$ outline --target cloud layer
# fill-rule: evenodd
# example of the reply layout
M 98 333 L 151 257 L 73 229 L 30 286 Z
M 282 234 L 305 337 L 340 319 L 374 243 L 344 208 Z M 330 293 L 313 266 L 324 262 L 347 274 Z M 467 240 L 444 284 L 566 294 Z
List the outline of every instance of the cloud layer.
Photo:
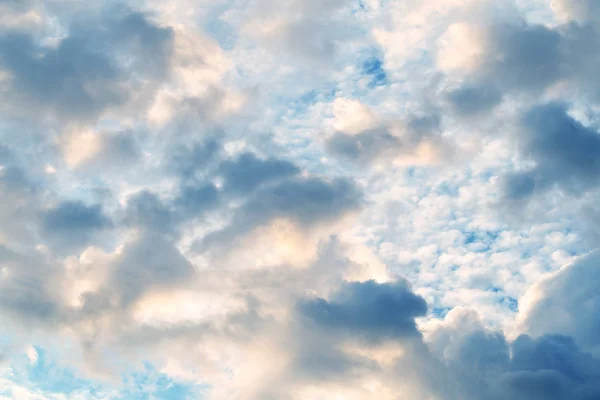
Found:
M 0 399 L 279 399 L 584 400 L 600 399 L 599 283 L 600 95 L 597 73 L 600 63 L 600 9 L 593 0 L 527 1 L 466 0 L 386 1 L 290 0 L 281 5 L 266 1 L 116 0 L 84 3 L 74 0 L 0 0 L 0 323 Z

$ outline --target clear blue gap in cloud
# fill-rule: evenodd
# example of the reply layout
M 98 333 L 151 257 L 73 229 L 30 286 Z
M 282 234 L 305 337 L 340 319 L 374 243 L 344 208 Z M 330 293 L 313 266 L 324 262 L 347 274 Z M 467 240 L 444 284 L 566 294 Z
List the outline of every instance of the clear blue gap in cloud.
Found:
M 145 400 L 151 398 L 167 400 L 195 400 L 204 398 L 210 390 L 210 386 L 192 383 L 180 382 L 159 371 L 149 363 L 145 362 L 142 369 L 123 376 L 121 387 L 103 382 L 81 378 L 74 369 L 61 365 L 57 362 L 56 355 L 52 356 L 43 348 L 35 346 L 30 354 L 21 354 L 14 358 L 4 375 L 15 384 L 33 393 L 44 394 L 51 394 L 57 396 L 83 396 L 89 400 L 112 398 L 121 400 Z M 4 395 L 12 396 L 12 391 L 8 389 Z

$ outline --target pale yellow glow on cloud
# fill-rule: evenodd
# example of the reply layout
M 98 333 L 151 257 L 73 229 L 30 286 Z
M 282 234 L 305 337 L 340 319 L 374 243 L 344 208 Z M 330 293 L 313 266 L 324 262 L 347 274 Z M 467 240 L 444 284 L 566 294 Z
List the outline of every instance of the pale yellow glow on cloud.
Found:
M 438 65 L 443 71 L 450 72 L 461 71 L 466 72 L 470 72 L 476 69 L 481 63 L 485 54 L 485 49 L 484 34 L 482 29 L 470 24 L 464 23 L 455 23 L 450 25 L 445 33 L 440 39 L 436 60 Z
M 399 166 L 422 165 L 430 165 L 435 164 L 443 158 L 439 144 L 428 140 L 424 140 L 415 147 L 412 152 L 396 156 L 393 160 L 394 165 Z
M 342 98 L 337 98 L 333 103 L 333 120 L 332 122 L 333 128 L 339 131 L 350 134 L 356 134 L 375 127 L 377 123 L 377 119 L 375 113 L 367 106 L 357 100 Z
M 276 219 L 267 225 L 259 227 L 248 237 L 244 240 L 238 251 L 242 259 L 250 261 L 248 264 L 258 269 L 279 266 L 289 265 L 301 267 L 305 267 L 316 258 L 316 253 L 319 236 L 315 237 L 310 237 L 303 232 L 296 226 L 294 222 L 288 219 Z
M 95 132 L 91 130 L 85 130 L 81 132 L 75 132 L 67 136 L 67 137 L 62 147 L 63 152 L 63 156 L 67 164 L 70 168 L 74 168 L 91 159 L 98 154 L 102 147 L 102 142 L 100 136 Z
M 174 38 L 175 42 L 173 60 L 172 59 L 174 78 L 178 88 L 184 89 L 189 95 L 199 95 L 206 92 L 209 88 L 220 82 L 223 74 L 232 68 L 233 64 L 226 56 L 215 42 L 202 34 L 187 27 L 179 26 L 174 26 Z
M 200 291 L 188 289 L 173 289 L 150 292 L 137 301 L 132 311 L 132 318 L 139 323 L 150 325 L 176 324 L 190 322 L 200 323 L 209 321 L 216 317 L 226 315 L 236 310 L 243 309 L 245 305 L 241 298 L 231 298 L 232 294 L 214 291 Z
M 109 272 L 109 266 L 119 255 L 122 250 L 121 246 L 113 253 L 106 253 L 101 249 L 94 247 L 90 247 L 81 253 L 78 259 L 74 257 L 69 257 L 65 262 L 65 281 L 61 292 L 66 304 L 72 307 L 79 308 L 83 306 L 83 300 L 82 296 L 86 293 L 93 293 L 98 291 L 104 283 Z
M 149 121 L 155 125 L 162 126 L 172 119 L 179 112 L 186 109 L 185 102 L 194 99 L 203 104 L 191 108 L 204 109 L 203 117 L 220 118 L 241 110 L 246 103 L 248 97 L 241 91 L 228 88 L 223 82 L 225 75 L 233 69 L 233 62 L 223 51 L 216 42 L 199 31 L 180 24 L 172 25 L 174 37 L 174 48 L 172 60 L 171 80 L 158 91 L 146 114 Z

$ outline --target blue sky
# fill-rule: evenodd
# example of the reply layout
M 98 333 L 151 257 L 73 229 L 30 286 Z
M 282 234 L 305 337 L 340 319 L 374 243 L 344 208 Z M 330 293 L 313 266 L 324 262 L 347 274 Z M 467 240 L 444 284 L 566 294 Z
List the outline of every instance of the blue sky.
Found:
M 598 251 L 600 235 L 600 86 L 596 75 L 600 65 L 600 8 L 595 0 L 408 0 L 285 0 L 199 0 L 0 0 L 0 324 L 0 399 L 20 399 L 394 400 L 400 398 L 443 400 L 588 400 L 600 398 L 600 256 Z

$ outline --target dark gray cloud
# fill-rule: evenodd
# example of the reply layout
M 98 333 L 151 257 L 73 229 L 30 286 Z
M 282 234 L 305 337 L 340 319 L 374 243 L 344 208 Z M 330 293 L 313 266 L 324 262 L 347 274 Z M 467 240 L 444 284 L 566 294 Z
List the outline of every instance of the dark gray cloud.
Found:
M 55 49 L 49 49 L 43 58 L 35 57 L 39 50 L 31 37 L 22 34 L 0 37 L 0 64 L 14 75 L 13 90 L 19 96 L 28 97 L 23 101 L 32 100 L 36 106 L 52 107 L 60 114 L 87 118 L 98 113 L 109 105 L 123 104 L 127 96 L 115 83 L 118 76 L 118 70 L 108 59 L 86 48 L 85 44 L 74 38 L 66 39 Z M 93 86 L 95 90 L 91 91 L 86 90 L 86 85 Z
M 179 217 L 184 219 L 199 215 L 213 208 L 219 204 L 220 196 L 219 190 L 212 184 L 205 184 L 196 186 L 186 185 L 182 186 L 179 194 L 174 201 L 174 205 L 178 213 L 180 214 Z
M 43 235 L 52 245 L 71 250 L 87 245 L 94 237 L 98 233 L 112 225 L 110 218 L 106 216 L 99 205 L 87 205 L 80 201 L 65 201 L 41 214 L 41 226 Z
M 440 121 L 437 115 L 421 117 L 413 117 L 408 120 L 405 126 L 399 125 L 395 127 L 402 132 L 400 136 L 392 133 L 394 126 L 386 124 L 355 134 L 349 134 L 342 132 L 337 132 L 326 141 L 325 145 L 326 149 L 333 154 L 343 159 L 362 164 L 370 164 L 378 160 L 391 159 L 405 155 L 410 156 L 419 145 L 427 141 L 435 146 L 442 147 L 442 142 L 439 134 Z
M 51 111 L 60 118 L 71 120 L 86 120 L 96 117 L 106 108 L 122 105 L 130 99 L 132 90 L 142 91 L 146 87 L 140 78 L 160 79 L 167 74 L 172 36 L 170 30 L 157 27 L 148 21 L 144 15 L 123 9 L 110 9 L 98 19 L 87 16 L 78 16 L 68 28 L 69 35 L 60 41 L 56 47 L 40 45 L 33 36 L 23 33 L 5 33 L 0 36 L 0 66 L 9 71 L 12 77 L 8 93 L 11 98 L 12 112 L 21 113 L 35 108 L 38 115 L 40 110 Z M 126 65 L 120 61 L 125 54 L 128 59 Z
M 211 161 L 215 160 L 219 154 L 221 149 L 221 145 L 216 139 L 209 139 L 203 142 L 196 142 L 191 145 L 180 144 L 174 147 L 170 152 L 167 163 L 166 168 L 180 177 L 185 180 L 194 179 L 196 175 L 204 171 Z
M 535 193 L 547 190 L 555 186 L 569 193 L 576 194 L 595 188 L 600 184 L 600 134 L 596 131 L 586 127 L 568 115 L 565 106 L 558 104 L 548 104 L 535 107 L 528 111 L 522 119 L 522 130 L 517 138 L 521 157 L 534 162 L 536 166 L 527 170 L 513 173 L 505 178 L 505 191 L 509 199 L 526 199 Z
M 155 194 L 147 190 L 145 190 L 133 195 L 128 201 L 125 211 L 124 224 L 144 229 L 149 231 L 160 232 L 167 234 L 173 234 L 176 229 L 176 219 L 172 209 L 167 205 Z
M 447 399 L 466 399 L 470 400 L 549 399 L 561 400 L 580 399 L 592 399 L 600 393 L 600 360 L 579 348 L 571 337 L 554 334 L 545 334 L 536 338 L 525 335 L 521 335 L 512 342 L 508 342 L 502 333 L 486 331 L 477 329 L 471 332 L 465 327 L 458 324 L 451 329 L 467 330 L 454 346 L 445 346 L 439 355 L 444 366 L 439 372 L 458 385 L 441 387 L 439 393 Z
M 567 89 L 569 94 L 597 101 L 600 97 L 600 87 L 594 75 L 600 65 L 600 60 L 595 56 L 600 48 L 600 31 L 592 16 L 594 7 L 585 2 L 574 2 L 566 0 L 559 3 L 570 3 L 560 8 L 568 9 L 571 15 L 580 21 L 551 27 L 543 25 L 530 23 L 518 17 L 503 23 L 489 23 L 483 26 L 484 31 L 481 37 L 485 44 L 485 51 L 478 61 L 478 67 L 467 74 L 462 88 L 450 93 L 447 98 L 455 110 L 464 115 L 477 114 L 496 105 L 503 96 L 511 93 L 537 95 L 558 84 Z
M 29 327 L 36 327 L 46 324 L 56 324 L 61 316 L 61 307 L 57 294 L 61 292 L 57 290 L 60 284 L 61 271 L 54 266 L 45 264 L 42 260 L 22 255 L 0 245 L 0 264 L 3 276 L 0 280 L 0 308 L 4 314 Z
M 20 192 L 23 194 L 31 193 L 36 189 L 35 185 L 27 175 L 27 172 L 16 158 L 13 153 L 8 147 L 0 145 L 0 165 L 2 165 L 2 169 L 0 172 L 0 187 L 5 194 L 12 194 Z
M 192 265 L 170 241 L 166 240 L 163 236 L 152 233 L 144 233 L 136 240 L 125 248 L 122 255 L 114 266 L 114 271 L 105 290 L 118 293 L 120 298 L 120 304 L 128 305 L 146 291 L 153 288 L 166 288 L 171 287 L 189 282 L 196 272 Z
M 359 209 L 362 202 L 362 193 L 351 181 L 339 178 L 329 181 L 316 178 L 293 178 L 275 184 L 262 187 L 254 191 L 241 206 L 234 211 L 231 223 L 221 230 L 210 234 L 194 247 L 198 250 L 207 249 L 214 245 L 221 246 L 225 245 L 229 246 L 236 238 L 242 237 L 257 227 L 268 222 L 279 218 L 290 219 L 303 228 L 336 221 L 348 213 Z
M 488 85 L 473 85 L 471 86 L 464 86 L 451 91 L 447 95 L 447 99 L 456 113 L 462 116 L 475 116 L 492 109 L 502 101 L 502 94 L 498 89 Z
M 502 399 L 554 399 L 558 400 L 577 399 L 581 400 L 594 398 L 600 394 L 600 361 L 589 354 L 583 352 L 576 346 L 571 338 L 558 335 L 547 335 L 536 339 L 523 335 L 516 339 L 511 345 L 512 358 L 507 368 L 498 379 L 492 384 L 498 397 Z
M 333 331 L 341 339 L 348 335 L 362 338 L 372 341 L 384 339 L 394 339 L 420 335 L 415 322 L 415 318 L 423 316 L 427 313 L 427 305 L 423 298 L 413 293 L 406 281 L 379 284 L 374 281 L 344 283 L 332 296 L 329 300 L 320 299 L 308 300 L 299 304 L 299 312 L 318 327 Z
M 222 162 L 219 168 L 219 172 L 225 180 L 225 189 L 237 194 L 245 194 L 255 189 L 265 183 L 272 182 L 296 175 L 300 172 L 299 168 L 287 161 L 275 159 L 276 158 L 261 159 L 252 153 L 243 153 L 233 160 L 229 160 Z
M 558 32 L 540 25 L 530 25 L 524 23 L 505 24 L 494 26 L 491 32 L 488 65 L 489 70 L 485 71 L 486 77 L 494 82 L 499 82 L 502 87 L 511 89 L 526 90 L 540 90 L 557 81 L 564 74 L 563 65 L 561 36 Z

